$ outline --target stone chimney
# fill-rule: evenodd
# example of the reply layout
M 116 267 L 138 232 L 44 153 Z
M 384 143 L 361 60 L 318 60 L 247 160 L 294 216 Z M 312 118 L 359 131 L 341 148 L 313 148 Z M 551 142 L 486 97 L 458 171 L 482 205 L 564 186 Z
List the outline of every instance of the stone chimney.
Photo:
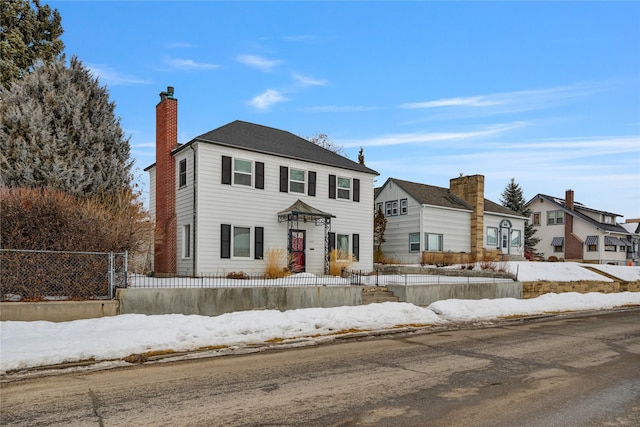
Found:
M 473 207 L 473 211 L 471 215 L 470 235 L 471 237 L 471 255 L 474 260 L 480 260 L 484 253 L 484 175 L 473 175 L 471 176 L 461 176 L 450 180 L 450 192 L 463 199 Z
M 155 168 L 156 180 L 156 225 L 154 239 L 154 273 L 160 276 L 170 276 L 176 274 L 177 238 L 177 231 L 175 207 L 176 184 L 175 167 L 174 159 L 171 153 L 177 146 L 177 101 L 174 97 L 174 87 L 168 87 L 166 92 L 160 92 L 160 101 L 156 108 L 156 164 Z

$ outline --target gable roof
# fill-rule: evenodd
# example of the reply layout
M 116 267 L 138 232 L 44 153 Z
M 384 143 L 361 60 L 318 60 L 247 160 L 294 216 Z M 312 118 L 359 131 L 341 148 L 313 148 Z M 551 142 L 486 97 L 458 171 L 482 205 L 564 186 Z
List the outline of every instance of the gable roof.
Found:
M 473 211 L 473 207 L 462 198 L 452 193 L 450 189 L 424 184 L 401 180 L 394 178 L 389 178 L 382 187 L 375 189 L 375 195 L 376 197 L 388 182 L 393 182 L 421 204 L 468 210 Z M 515 216 L 526 218 L 518 213 L 508 208 L 495 203 L 487 199 L 484 199 L 484 212 Z
M 237 120 L 203 134 L 174 150 L 174 154 L 197 142 L 214 144 L 282 157 L 372 174 L 379 175 L 376 171 L 306 140 L 289 132 L 257 124 Z
M 393 178 L 389 178 L 382 188 L 392 181 L 422 205 L 430 205 L 467 210 L 473 210 L 473 207 L 461 198 L 451 193 L 449 189 L 424 184 L 401 180 Z
M 609 231 L 621 233 L 625 233 L 629 232 L 625 228 L 618 224 L 610 224 L 602 223 L 580 212 L 578 209 L 584 210 L 616 217 L 620 215 L 611 212 L 601 211 L 589 208 L 582 204 L 574 201 L 574 210 L 570 210 L 565 207 L 565 200 L 560 198 L 542 194 L 538 194 L 526 203 L 526 207 L 536 199 L 541 198 L 554 204 L 565 212 L 590 224 L 596 228 L 606 231 Z

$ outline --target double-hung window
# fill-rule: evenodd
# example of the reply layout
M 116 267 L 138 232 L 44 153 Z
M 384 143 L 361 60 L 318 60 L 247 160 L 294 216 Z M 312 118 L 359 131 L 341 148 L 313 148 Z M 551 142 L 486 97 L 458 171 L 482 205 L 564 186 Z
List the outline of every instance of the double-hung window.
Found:
M 250 251 L 251 247 L 250 242 L 250 228 L 246 227 L 239 227 L 233 226 L 233 243 L 232 247 L 233 251 L 233 258 L 246 258 L 250 257 Z
M 292 192 L 305 194 L 305 170 L 293 169 L 292 167 L 289 171 L 289 191 Z
M 179 188 L 183 187 L 187 185 L 187 159 L 184 159 L 179 162 Z
M 185 224 L 182 228 L 182 258 L 191 258 L 191 228 L 190 224 Z
M 400 202 L 400 215 L 406 215 L 408 212 L 408 200 L 406 199 L 401 199 Z
M 420 233 L 410 233 L 409 236 L 409 251 L 412 252 L 419 252 L 420 248 Z
M 541 223 L 541 216 L 540 212 L 536 212 L 532 214 L 532 225 L 537 226 L 539 226 Z
M 234 176 L 234 184 L 239 185 L 252 186 L 252 162 L 250 161 L 239 159 L 234 159 L 234 170 L 233 168 Z
M 564 223 L 564 211 L 560 210 L 556 210 L 554 211 L 548 211 L 547 214 L 547 225 L 551 225 L 562 224 Z
M 425 251 L 443 251 L 443 235 L 441 234 L 425 233 Z
M 351 200 L 351 179 L 343 177 L 337 177 L 337 195 L 339 199 Z
M 345 234 L 336 234 L 336 246 L 338 259 L 349 259 L 350 254 L 349 239 L 349 235 Z

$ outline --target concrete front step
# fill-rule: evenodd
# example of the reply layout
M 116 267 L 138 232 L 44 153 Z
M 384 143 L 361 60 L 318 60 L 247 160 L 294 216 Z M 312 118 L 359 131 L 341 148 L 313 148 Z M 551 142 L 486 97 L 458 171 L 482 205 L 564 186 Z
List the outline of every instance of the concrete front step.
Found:
M 362 301 L 363 305 L 374 303 L 391 302 L 398 302 L 398 297 L 394 296 L 393 292 L 389 291 L 383 287 L 377 287 L 375 288 L 364 288 L 362 295 Z

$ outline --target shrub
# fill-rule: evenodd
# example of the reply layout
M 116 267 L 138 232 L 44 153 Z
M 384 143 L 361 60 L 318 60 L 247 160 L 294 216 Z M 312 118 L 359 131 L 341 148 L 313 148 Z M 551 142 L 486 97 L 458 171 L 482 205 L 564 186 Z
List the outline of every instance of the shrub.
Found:
M 354 257 L 350 254 L 346 254 L 334 248 L 330 253 L 329 274 L 333 276 L 342 276 L 344 272 L 349 269 L 351 265 L 354 261 Z
M 265 278 L 272 279 L 281 278 L 287 276 L 289 272 L 287 267 L 288 263 L 288 255 L 286 249 L 280 248 L 267 249 L 264 260 L 265 259 L 266 264 L 265 269 Z

